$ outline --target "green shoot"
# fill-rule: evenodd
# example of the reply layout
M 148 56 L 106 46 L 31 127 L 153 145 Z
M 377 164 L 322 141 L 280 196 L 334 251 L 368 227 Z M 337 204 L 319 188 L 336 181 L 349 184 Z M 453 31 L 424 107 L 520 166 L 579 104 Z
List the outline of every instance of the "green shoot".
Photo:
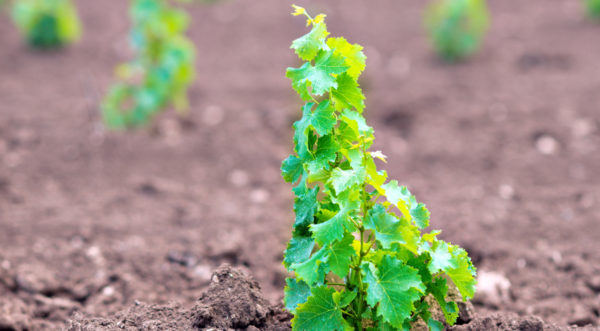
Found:
M 30 45 L 40 48 L 47 48 L 59 46 L 76 41 L 80 35 L 80 24 L 75 7 L 70 0 L 17 0 L 13 5 L 12 16 L 15 23 L 18 28 L 25 37 Z
M 284 160 L 281 167 L 283 178 L 293 184 L 295 220 L 291 239 L 285 252 L 283 265 L 296 276 L 286 280 L 285 306 L 294 315 L 292 326 L 294 330 L 360 330 L 407 329 L 421 319 L 432 329 L 443 329 L 443 323 L 432 318 L 429 303 L 432 299 L 441 307 L 447 324 L 452 325 L 458 317 L 458 304 L 448 299 L 448 282 L 452 281 L 465 301 L 473 296 L 475 288 L 475 270 L 465 250 L 436 238 L 440 231 L 420 234 L 429 224 L 429 211 L 404 187 L 398 185 L 397 181 L 388 181 L 386 172 L 377 170 L 375 159 L 385 162 L 386 158 L 380 151 L 369 151 L 374 139 L 374 131 L 362 116 L 365 98 L 357 80 L 365 68 L 365 56 L 360 45 L 350 43 L 343 38 L 329 38 L 323 14 L 311 18 L 304 8 L 295 6 L 294 15 L 304 15 L 312 31 L 292 42 L 292 47 L 305 64 L 297 68 L 288 68 L 286 75 L 304 102 L 302 119 L 294 123 L 294 153 Z
M 489 16 L 485 0 L 436 0 L 426 9 L 424 22 L 435 50 L 444 59 L 450 61 L 455 61 L 466 57 L 477 51 L 487 31 L 489 23 Z
M 584 2 L 587 12 L 588 17 L 589 17 L 596 20 L 600 20 L 600 0 L 584 0 Z
M 108 93 L 102 106 L 104 121 L 109 128 L 119 129 L 137 127 L 145 125 L 159 112 L 170 105 L 180 112 L 186 111 L 188 107 L 187 90 L 195 75 L 195 49 L 193 44 L 184 34 L 188 26 L 188 16 L 184 11 L 171 7 L 167 0 L 133 0 L 130 14 L 133 22 L 131 37 L 132 44 L 137 56 L 134 61 L 122 65 L 117 68 L 117 75 L 122 78 L 125 82 L 114 85 Z

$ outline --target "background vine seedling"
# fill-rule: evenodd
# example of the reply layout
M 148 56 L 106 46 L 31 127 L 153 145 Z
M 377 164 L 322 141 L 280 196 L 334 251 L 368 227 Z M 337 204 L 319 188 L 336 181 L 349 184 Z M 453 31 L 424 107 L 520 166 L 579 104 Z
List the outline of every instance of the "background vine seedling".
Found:
M 426 10 L 424 19 L 425 25 L 434 48 L 439 55 L 446 60 L 451 61 L 456 61 L 472 54 L 478 50 L 487 31 L 489 23 L 489 14 L 485 0 L 435 0 Z
M 589 17 L 596 20 L 600 20 L 600 0 L 583 0 L 587 13 L 588 17 Z
M 188 26 L 189 21 L 188 16 L 183 10 L 172 7 L 167 0 L 133 0 L 130 14 L 133 22 L 131 41 L 137 57 L 131 62 L 122 65 L 117 68 L 117 75 L 125 81 L 114 85 L 109 91 L 102 105 L 104 121 L 108 127 L 118 129 L 136 127 L 145 125 L 159 112 L 170 105 L 180 112 L 186 111 L 188 107 L 187 89 L 193 80 L 195 75 L 194 69 L 195 53 L 194 45 L 184 34 Z
M 80 23 L 76 9 L 70 0 L 14 0 L 12 7 L 12 16 L 15 23 L 30 45 L 41 48 L 55 47 L 76 41 L 79 37 L 81 32 Z
M 369 151 L 374 139 L 374 132 L 362 116 L 365 98 L 357 81 L 365 67 L 365 56 L 360 45 L 350 43 L 344 38 L 329 38 L 323 13 L 313 18 L 303 8 L 295 6 L 294 15 L 305 15 L 311 31 L 293 42 L 291 47 L 305 63 L 298 68 L 288 68 L 286 75 L 304 102 L 302 118 L 294 124 L 294 153 L 282 162 L 282 176 L 288 182 L 293 183 L 295 219 L 292 236 L 284 255 L 284 266 L 296 276 L 286 279 L 285 305 L 294 315 L 292 326 L 294 330 L 408 329 L 421 318 L 433 330 L 443 329 L 443 323 L 432 317 L 428 297 L 436 301 L 443 313 L 447 324 L 452 325 L 458 317 L 457 303 L 448 299 L 448 280 L 452 281 L 464 299 L 472 298 L 475 287 L 475 270 L 465 250 L 436 238 L 440 231 L 420 234 L 428 226 L 430 213 L 405 187 L 399 186 L 397 181 L 388 181 L 386 172 L 377 170 L 375 159 L 386 160 L 380 151 Z

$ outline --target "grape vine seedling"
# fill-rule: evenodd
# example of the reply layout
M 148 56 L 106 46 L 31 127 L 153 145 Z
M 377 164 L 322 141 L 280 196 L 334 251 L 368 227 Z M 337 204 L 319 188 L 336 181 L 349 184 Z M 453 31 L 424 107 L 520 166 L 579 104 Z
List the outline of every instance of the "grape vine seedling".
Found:
M 80 22 L 78 18 L 76 9 L 70 0 L 18 0 L 14 2 L 12 10 L 12 16 L 17 27 L 25 37 L 30 45 L 40 48 L 46 48 L 60 46 L 77 40 L 80 35 Z
M 408 329 L 421 318 L 433 330 L 441 330 L 444 324 L 432 317 L 430 302 L 436 301 L 443 312 L 446 324 L 452 325 L 458 317 L 458 304 L 448 299 L 448 286 L 455 286 L 464 300 L 473 297 L 475 286 L 475 269 L 465 250 L 436 238 L 440 231 L 420 234 L 428 226 L 430 213 L 405 187 L 399 186 L 397 181 L 388 181 L 386 172 L 377 170 L 375 159 L 386 160 L 380 151 L 369 151 L 374 139 L 374 132 L 362 116 L 365 98 L 357 81 L 365 67 L 365 56 L 360 45 L 349 43 L 345 38 L 330 38 L 323 13 L 313 18 L 303 8 L 295 6 L 294 15 L 305 15 L 311 32 L 293 41 L 292 47 L 304 63 L 299 68 L 288 68 L 286 75 L 304 102 L 302 118 L 294 123 L 294 153 L 284 160 L 281 167 L 283 178 L 293 184 L 295 220 L 292 237 L 286 249 L 283 263 L 296 277 L 286 279 L 285 306 L 294 315 L 292 326 L 294 330 L 373 330 Z
M 456 61 L 472 54 L 478 49 L 489 25 L 489 16 L 485 0 L 436 0 L 427 9 L 425 13 L 425 25 L 436 52 L 444 59 L 450 61 Z
M 118 129 L 137 127 L 147 124 L 156 114 L 169 105 L 173 105 L 175 109 L 182 112 L 188 108 L 187 90 L 194 78 L 195 49 L 193 44 L 184 34 L 188 25 L 188 16 L 184 11 L 171 7 L 168 0 L 132 0 L 131 14 L 133 25 L 131 36 L 132 43 L 137 55 L 136 59 L 130 63 L 124 64 L 117 68 L 117 75 L 126 81 L 115 85 L 109 91 L 102 105 L 104 121 L 108 127 Z
M 591 18 L 596 20 L 600 20 L 600 0 L 584 0 L 584 3 L 587 11 L 587 15 Z

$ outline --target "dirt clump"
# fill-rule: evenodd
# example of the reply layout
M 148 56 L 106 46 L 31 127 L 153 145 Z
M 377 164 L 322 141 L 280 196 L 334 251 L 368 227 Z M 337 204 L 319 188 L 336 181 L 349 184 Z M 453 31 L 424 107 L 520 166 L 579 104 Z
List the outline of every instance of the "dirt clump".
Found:
M 31 325 L 30 325 L 28 317 L 30 313 L 28 308 L 26 304 L 21 301 L 14 298 L 9 298 L 8 296 L 4 296 L 0 298 L 0 330 L 12 330 L 17 331 L 30 329 Z
M 201 296 L 193 310 L 194 319 L 194 326 L 200 329 L 214 328 L 219 329 L 243 329 L 253 326 L 261 329 L 265 328 L 274 329 L 285 329 L 286 323 L 282 323 L 281 317 L 286 315 L 280 313 L 283 309 L 274 307 L 264 298 L 259 285 L 254 279 L 246 274 L 240 269 L 231 268 L 227 265 L 223 265 L 213 273 L 211 284 L 206 292 Z M 271 325 L 275 317 L 275 325 Z
M 67 330 L 72 331 L 111 330 L 119 329 L 126 330 L 289 330 L 291 315 L 285 312 L 281 306 L 273 306 L 265 299 L 257 282 L 250 276 L 240 269 L 224 264 L 213 273 L 210 285 L 191 309 L 186 308 L 174 303 L 166 305 L 153 305 L 137 302 L 128 309 L 115 315 L 114 318 L 92 318 L 79 315 L 69 323 Z

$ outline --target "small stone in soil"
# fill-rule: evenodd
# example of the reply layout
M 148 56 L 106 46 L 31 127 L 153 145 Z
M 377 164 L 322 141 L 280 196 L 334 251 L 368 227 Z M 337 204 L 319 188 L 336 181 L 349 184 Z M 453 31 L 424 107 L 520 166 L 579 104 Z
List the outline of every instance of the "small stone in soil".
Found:
M 506 184 L 501 184 L 498 191 L 500 196 L 500 197 L 506 200 L 509 200 L 513 198 L 515 194 L 514 188 L 510 185 Z
M 596 127 L 594 122 L 587 119 L 578 119 L 573 122 L 572 128 L 572 132 L 574 136 L 579 137 L 584 137 L 589 135 L 595 131 Z
M 224 112 L 222 108 L 218 106 L 215 105 L 211 105 L 206 108 L 202 114 L 202 120 L 205 124 L 209 126 L 213 126 L 217 125 L 221 123 L 224 117 Z
M 499 273 L 490 271 L 482 270 L 478 272 L 477 279 L 476 300 L 492 306 L 501 306 L 502 303 L 508 301 L 510 297 L 510 292 L 509 292 L 511 285 L 510 281 L 503 275 Z
M 207 282 L 211 280 L 212 271 L 210 267 L 206 265 L 198 265 L 193 269 L 193 274 L 201 280 Z
M 556 153 L 558 148 L 558 143 L 555 138 L 547 134 L 542 134 L 536 139 L 535 144 L 536 148 L 541 154 L 546 155 L 552 155 Z
M 572 325 L 576 325 L 581 327 L 589 325 L 595 325 L 595 318 L 593 313 L 582 305 L 577 305 L 574 307 L 573 318 L 569 319 L 568 324 Z
M 111 286 L 107 286 L 103 288 L 102 293 L 105 296 L 112 296 L 114 293 L 115 292 L 113 287 Z
M 586 285 L 595 292 L 598 293 L 600 293 L 600 275 L 595 275 L 586 281 Z
M 259 204 L 266 202 L 269 198 L 269 192 L 263 189 L 254 189 L 250 194 L 250 198 L 254 203 Z
M 249 177 L 247 173 L 245 171 L 236 169 L 237 170 L 233 170 L 229 176 L 229 180 L 234 186 L 241 187 L 246 186 L 249 182 Z
M 176 251 L 170 251 L 167 255 L 167 260 L 172 263 L 176 263 L 186 267 L 192 267 L 197 264 L 197 259 L 193 253 L 185 251 L 184 252 Z

